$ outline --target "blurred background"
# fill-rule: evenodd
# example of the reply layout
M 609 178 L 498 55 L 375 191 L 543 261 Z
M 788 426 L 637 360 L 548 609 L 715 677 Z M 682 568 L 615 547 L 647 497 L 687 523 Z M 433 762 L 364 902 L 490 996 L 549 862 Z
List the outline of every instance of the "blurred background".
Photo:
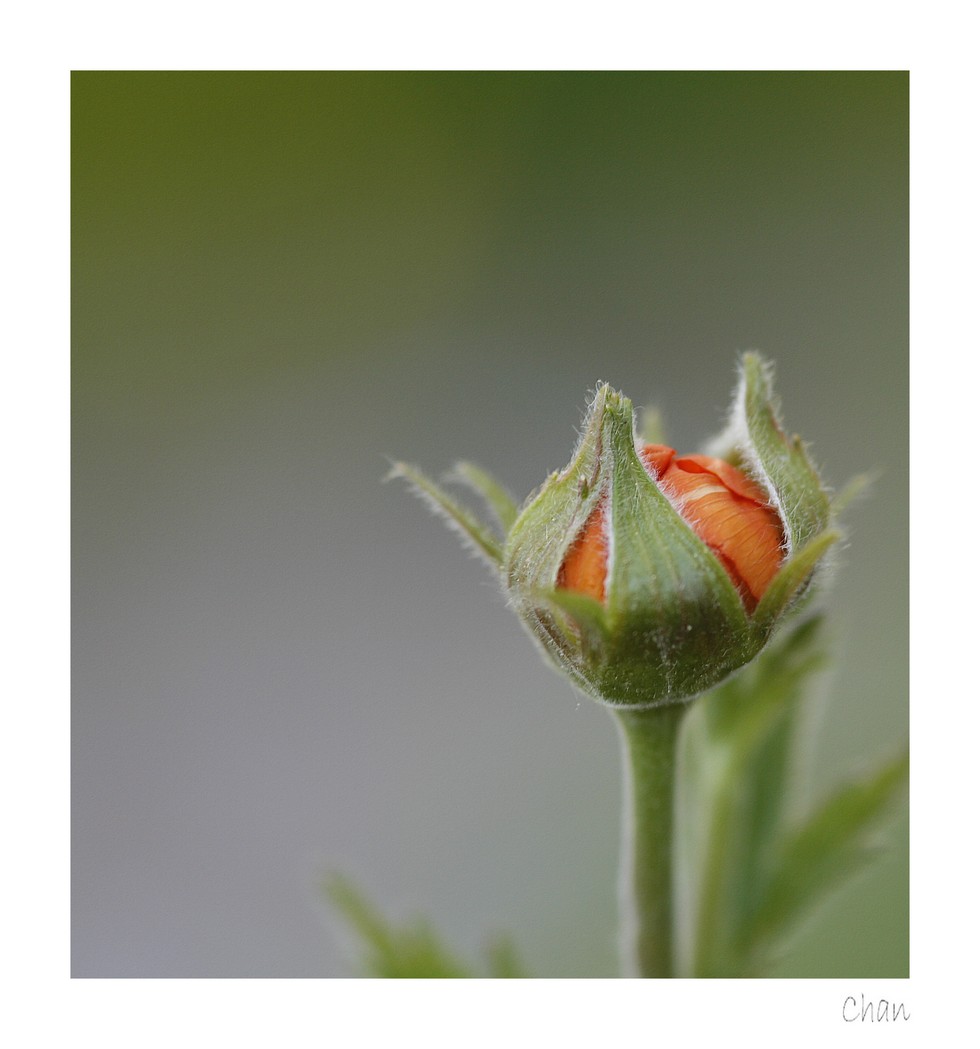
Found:
M 827 602 L 835 656 L 811 737 L 813 794 L 894 752 L 907 738 L 908 75 L 901 73 L 753 74 L 732 73 L 77 73 L 72 77 L 73 253 L 73 975 L 77 977 L 304 977 L 352 975 L 360 952 L 319 891 L 325 872 L 344 871 L 394 920 L 427 916 L 456 951 L 472 958 L 492 934 L 508 931 L 535 976 L 615 976 L 620 767 L 613 719 L 546 668 L 484 568 L 400 486 L 380 483 L 393 456 L 438 474 L 460 457 L 481 462 L 522 497 L 568 459 L 589 391 L 600 378 L 664 412 L 671 444 L 691 452 L 721 427 L 739 351 L 754 347 L 775 361 L 787 426 L 805 436 L 831 484 L 868 469 L 879 472 L 872 494 L 849 511 L 850 539 Z M 884 860 L 819 913 L 781 965 L 779 976 L 897 977 L 908 976 L 908 828 L 905 814 L 891 826 Z

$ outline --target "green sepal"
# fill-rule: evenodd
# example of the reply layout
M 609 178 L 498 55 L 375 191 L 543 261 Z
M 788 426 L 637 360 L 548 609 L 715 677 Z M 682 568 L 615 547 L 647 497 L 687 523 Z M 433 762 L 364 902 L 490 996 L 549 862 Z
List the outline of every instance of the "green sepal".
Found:
M 513 606 L 528 630 L 544 651 L 584 691 L 593 696 L 598 695 L 582 673 L 580 640 L 568 619 L 571 608 L 563 609 L 553 599 L 558 573 L 565 556 L 602 496 L 606 469 L 601 455 L 604 408 L 611 389 L 604 385 L 599 387 L 588 413 L 585 426 L 571 461 L 564 470 L 552 474 L 526 504 L 508 534 L 504 551 L 504 581 Z
M 564 589 L 546 592 L 542 591 L 537 596 L 537 604 L 550 605 L 559 610 L 572 620 L 573 627 L 587 649 L 592 649 L 598 652 L 605 647 L 609 639 L 609 630 L 606 607 L 588 595 Z
M 816 567 L 829 550 L 842 537 L 838 531 L 825 530 L 792 555 L 781 567 L 767 588 L 754 613 L 753 622 L 756 629 L 763 637 L 767 636 L 777 621 L 801 595 Z
M 601 497 L 608 467 L 601 456 L 606 402 L 613 391 L 604 385 L 599 387 L 588 413 L 584 430 L 571 461 L 565 469 L 551 475 L 526 505 L 508 534 L 504 553 L 506 586 L 518 602 L 525 595 L 553 588 L 561 565 L 569 549 Z
M 610 458 L 610 533 L 612 537 L 607 599 L 610 642 L 601 665 L 593 668 L 606 700 L 635 707 L 688 698 L 711 686 L 743 664 L 757 651 L 741 598 L 717 557 L 682 519 L 650 475 L 636 453 L 631 402 L 626 397 L 612 395 L 604 431 Z
M 517 518 L 519 510 L 516 502 L 499 482 L 486 471 L 472 463 L 462 461 L 457 463 L 447 476 L 447 480 L 453 480 L 464 485 L 480 496 L 499 523 L 504 535 L 508 533 Z
M 492 567 L 499 570 L 503 557 L 501 541 L 466 508 L 460 504 L 442 488 L 415 468 L 404 463 L 395 462 L 386 479 L 401 478 L 407 481 L 414 492 L 454 531 L 461 537 L 465 545 L 476 553 Z
M 770 369 L 757 354 L 747 353 L 742 356 L 740 384 L 736 394 L 730 431 L 747 469 L 764 487 L 783 521 L 790 553 L 798 550 L 827 527 L 830 517 L 830 500 L 799 436 L 788 437 L 781 428 L 778 417 L 778 408 L 771 386 Z

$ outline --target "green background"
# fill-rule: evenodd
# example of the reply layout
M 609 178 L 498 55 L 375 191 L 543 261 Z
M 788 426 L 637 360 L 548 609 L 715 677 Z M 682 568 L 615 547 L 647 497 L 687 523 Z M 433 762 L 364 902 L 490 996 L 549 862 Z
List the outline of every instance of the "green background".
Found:
M 536 976 L 614 975 L 620 763 L 612 720 L 544 666 L 487 574 L 399 487 L 379 484 L 390 455 L 438 472 L 465 457 L 489 467 L 521 497 L 567 460 L 588 392 L 600 378 L 664 412 L 672 445 L 690 452 L 721 426 L 739 351 L 755 347 L 775 361 L 787 425 L 804 436 L 832 485 L 870 468 L 879 474 L 871 495 L 856 506 L 828 605 L 836 657 L 812 722 L 812 790 L 892 753 L 907 737 L 908 76 L 903 73 L 759 74 L 76 73 L 72 79 L 73 441 L 73 974 L 77 976 L 312 976 L 349 974 L 356 950 L 317 892 L 323 871 L 346 871 L 395 919 L 427 914 L 459 952 L 472 955 L 492 932 L 509 930 Z M 782 963 L 780 976 L 908 976 L 908 850 L 905 818 L 890 829 L 884 861 L 820 912 Z

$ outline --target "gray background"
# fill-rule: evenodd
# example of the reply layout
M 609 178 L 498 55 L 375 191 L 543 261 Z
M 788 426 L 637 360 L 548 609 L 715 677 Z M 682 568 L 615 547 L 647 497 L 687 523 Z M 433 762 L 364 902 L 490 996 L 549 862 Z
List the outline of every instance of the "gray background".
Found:
M 640 403 L 662 406 L 674 446 L 691 452 L 721 424 L 739 350 L 756 347 L 775 360 L 787 423 L 806 437 L 831 484 L 870 468 L 880 473 L 871 495 L 850 512 L 851 539 L 828 600 L 836 657 L 813 736 L 813 790 L 892 752 L 907 737 L 907 218 L 908 82 L 906 74 L 74 74 L 73 80 L 73 975 L 78 976 L 340 976 L 356 971 L 357 950 L 318 892 L 325 871 L 345 871 L 394 919 L 426 914 L 459 952 L 472 958 L 492 932 L 511 931 L 530 970 L 538 976 L 614 975 L 620 771 L 612 720 L 543 665 L 487 573 L 400 486 L 380 484 L 391 455 L 438 473 L 460 457 L 482 462 L 522 497 L 568 458 L 589 388 L 606 379 Z M 781 975 L 875 977 L 908 975 L 908 823 L 893 826 L 886 860 L 823 910 L 782 965 Z

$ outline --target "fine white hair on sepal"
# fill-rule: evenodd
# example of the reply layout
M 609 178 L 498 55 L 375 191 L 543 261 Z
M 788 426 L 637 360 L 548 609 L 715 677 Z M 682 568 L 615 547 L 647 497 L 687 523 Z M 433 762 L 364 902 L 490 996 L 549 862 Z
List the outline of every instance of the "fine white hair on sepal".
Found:
M 398 478 L 406 481 L 411 492 L 419 498 L 435 516 L 439 517 L 451 531 L 457 535 L 465 549 L 499 573 L 502 562 L 502 551 L 500 543 L 496 536 L 476 519 L 471 512 L 459 504 L 441 488 L 414 467 L 401 462 L 393 462 L 385 481 Z
M 784 546 L 788 554 L 794 553 L 791 537 L 790 518 L 791 511 L 766 470 L 751 438 L 746 410 L 747 394 L 747 378 L 744 363 L 739 366 L 738 380 L 733 397 L 732 405 L 727 426 L 717 441 L 738 453 L 742 467 L 749 476 L 765 489 L 770 504 L 778 513 L 783 525 Z M 771 363 L 760 358 L 760 362 L 767 401 L 777 425 L 780 425 L 779 406 L 773 397 L 772 388 L 773 367 Z
M 602 511 L 604 523 L 603 527 L 607 550 L 605 576 L 603 581 L 605 593 L 608 593 L 613 576 L 613 572 L 616 554 L 614 535 L 612 524 L 612 498 L 606 498 Z
M 594 392 L 589 395 L 585 411 L 580 422 L 575 428 L 576 440 L 568 466 L 555 472 L 557 476 L 567 476 L 569 470 L 573 469 L 588 433 L 588 425 L 601 399 L 605 398 L 611 390 L 609 384 L 600 380 L 596 382 Z
M 484 469 L 470 462 L 460 461 L 441 477 L 444 483 L 461 485 L 480 498 L 486 509 L 492 515 L 504 536 L 508 534 L 519 515 L 520 510 L 516 500 L 505 487 Z

